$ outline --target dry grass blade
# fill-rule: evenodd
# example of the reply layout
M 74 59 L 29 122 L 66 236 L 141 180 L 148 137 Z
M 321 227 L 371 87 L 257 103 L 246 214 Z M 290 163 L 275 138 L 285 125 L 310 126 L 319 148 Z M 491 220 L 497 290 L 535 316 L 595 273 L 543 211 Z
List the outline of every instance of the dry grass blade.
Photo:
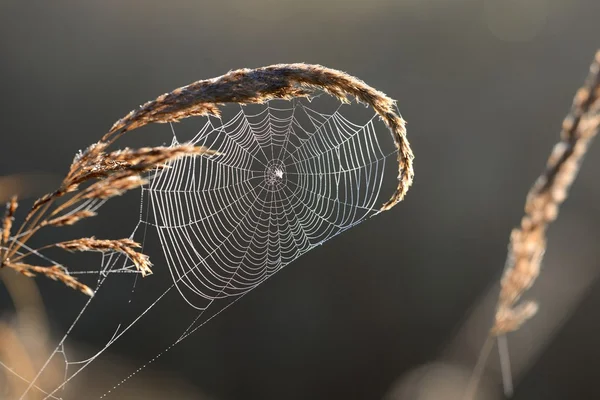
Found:
M 237 103 L 242 104 L 263 103 L 273 99 L 290 99 L 296 97 L 308 97 L 320 90 L 324 91 L 344 102 L 348 102 L 348 97 L 354 97 L 359 101 L 372 107 L 387 125 L 391 132 L 398 151 L 398 164 L 399 172 L 397 189 L 382 209 L 387 210 L 403 199 L 413 180 L 413 154 L 406 136 L 405 121 L 396 113 L 394 100 L 360 80 L 343 72 L 318 65 L 297 64 L 280 64 L 254 69 L 243 69 L 232 71 L 220 77 L 198 81 L 160 96 L 154 100 L 146 103 L 115 123 L 102 140 L 106 142 L 113 141 L 122 134 L 150 123 L 159 123 L 174 122 L 192 116 L 219 115 L 219 106 L 224 103 Z
M 546 246 L 546 232 L 548 225 L 557 218 L 559 206 L 565 201 L 570 187 L 577 175 L 580 165 L 592 139 L 596 136 L 600 128 L 600 51 L 598 51 L 590 68 L 590 72 L 585 84 L 576 94 L 570 113 L 563 122 L 560 142 L 555 145 L 544 172 L 536 181 L 527 196 L 524 215 L 520 227 L 512 232 L 509 247 L 509 254 L 505 271 L 502 281 L 495 323 L 491 332 L 496 335 L 506 333 L 517 328 L 528 318 L 532 317 L 534 312 L 519 312 L 514 307 L 519 298 L 533 283 L 539 274 L 541 263 Z M 507 325 L 506 321 L 507 314 L 519 319 Z
M 97 215 L 95 212 L 87 210 L 82 210 L 73 213 L 62 216 L 43 222 L 40 226 L 67 226 L 72 225 L 85 218 L 93 217 Z
M 195 146 L 187 144 L 169 147 L 160 146 L 156 147 L 148 147 L 137 149 L 125 149 L 107 153 L 101 152 L 96 154 L 94 158 L 86 157 L 82 157 L 74 164 L 76 168 L 71 171 L 70 175 L 63 185 L 65 189 L 69 188 L 72 190 L 77 189 L 79 184 L 94 179 L 102 179 L 110 176 L 115 173 L 129 171 L 138 173 L 147 171 L 162 166 L 162 164 L 184 157 L 205 155 L 206 156 L 215 155 L 219 153 L 202 146 Z M 97 145 L 90 148 L 96 149 Z
M 6 210 L 5 215 L 3 220 L 2 241 L 2 245 L 3 247 L 7 244 L 9 240 L 15 213 L 18 206 L 17 200 L 16 196 L 13 196 L 6 206 Z
M 519 227 L 511 232 L 507 258 L 493 325 L 489 332 L 489 337 L 481 353 L 466 393 L 465 400 L 474 398 L 477 384 L 481 376 L 484 364 L 491 349 L 491 339 L 495 337 L 503 338 L 505 334 L 515 331 L 536 314 L 539 306 L 531 300 L 518 304 L 519 299 L 533 284 L 539 275 L 541 264 L 546 247 L 546 232 L 550 224 L 557 218 L 560 206 L 566 199 L 570 188 L 578 173 L 582 161 L 592 140 L 600 131 L 600 52 L 598 50 L 590 67 L 590 71 L 583 87 L 577 91 L 570 111 L 563 123 L 559 142 L 555 145 L 547 162 L 546 169 L 538 178 L 527 195 L 524 216 Z M 508 360 L 506 346 L 502 346 L 500 350 L 505 395 L 510 396 L 512 392 L 512 382 Z
M 186 144 L 169 147 L 148 147 L 136 149 L 125 149 L 109 153 L 108 158 L 116 162 L 121 162 L 126 163 L 131 166 L 139 166 L 143 168 L 148 165 L 155 165 L 187 156 L 197 156 L 202 155 L 206 156 L 219 155 L 220 153 L 202 146 L 195 146 Z
M 534 316 L 538 310 L 538 304 L 532 301 L 528 301 L 511 308 L 507 307 L 499 308 L 496 313 L 494 326 L 491 332 L 494 335 L 499 335 L 505 333 L 514 331 L 520 328 L 522 324 Z
M 141 248 L 140 244 L 130 239 L 103 240 L 92 237 L 90 238 L 84 238 L 57 243 L 56 246 L 69 251 L 88 251 L 105 252 L 114 251 L 126 255 L 134 264 L 144 277 L 145 276 L 152 273 L 151 268 L 152 265 L 149 260 L 148 256 L 134 250 L 136 248 Z
M 43 275 L 51 279 L 62 282 L 64 284 L 69 287 L 79 291 L 91 297 L 94 295 L 93 290 L 70 275 L 64 267 L 56 265 L 52 266 L 36 266 L 23 263 L 15 263 L 7 262 L 7 266 L 21 273 L 26 276 L 31 277 L 35 276 L 37 274 Z
M 112 175 L 106 179 L 98 182 L 90 186 L 83 195 L 83 198 L 90 199 L 108 199 L 112 197 L 121 195 L 126 192 L 144 185 L 148 183 L 148 181 L 137 174 L 133 173 L 130 171 L 125 171 L 118 174 Z
M 50 201 L 62 196 L 68 192 L 59 189 L 53 192 L 44 195 L 36 200 L 33 205 L 26 219 L 27 220 L 36 212 L 43 206 L 49 203 Z

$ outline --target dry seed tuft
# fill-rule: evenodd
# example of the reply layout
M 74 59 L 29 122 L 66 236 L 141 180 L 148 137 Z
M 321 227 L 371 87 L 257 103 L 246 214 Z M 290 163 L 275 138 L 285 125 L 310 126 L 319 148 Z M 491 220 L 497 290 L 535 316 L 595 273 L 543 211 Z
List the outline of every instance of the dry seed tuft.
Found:
M 140 244 L 130 239 L 102 240 L 92 237 L 90 238 L 83 238 L 57 243 L 56 246 L 69 251 L 83 251 L 88 252 L 92 251 L 101 252 L 107 252 L 111 251 L 120 253 L 126 255 L 134 264 L 143 277 L 152 273 L 151 269 L 152 265 L 149 260 L 148 256 L 134 250 L 136 248 L 141 248 Z
M 6 206 L 6 210 L 5 215 L 3 220 L 2 241 L 2 246 L 5 246 L 9 240 L 15 213 L 18 206 L 17 197 L 13 196 Z
M 65 180 L 63 186 L 66 191 L 71 191 L 76 190 L 81 183 L 94 179 L 102 179 L 110 176 L 115 173 L 128 171 L 141 173 L 159 167 L 163 164 L 185 156 L 214 155 L 218 153 L 205 147 L 185 144 L 171 147 L 165 147 L 161 146 L 150 148 L 149 147 L 134 150 L 128 149 L 120 150 L 108 153 L 100 152 L 95 154 L 93 158 L 89 156 L 80 158 L 75 167 L 73 167 L 69 178 Z
M 129 171 L 125 171 L 121 173 L 113 175 L 92 185 L 88 188 L 82 198 L 91 199 L 108 199 L 112 197 L 119 196 L 128 191 L 144 185 L 148 183 L 148 181 L 140 176 Z
M 403 199 L 412 183 L 414 174 L 412 165 L 414 157 L 406 136 L 405 121 L 397 114 L 394 101 L 383 93 L 369 86 L 363 81 L 343 72 L 318 65 L 297 63 L 295 64 L 280 64 L 254 69 L 243 69 L 232 71 L 220 77 L 198 81 L 164 94 L 132 111 L 114 124 L 102 140 L 106 142 L 114 140 L 124 133 L 151 123 L 175 122 L 188 117 L 210 115 L 219 116 L 219 106 L 225 103 L 249 104 L 266 102 L 273 99 L 290 99 L 296 97 L 309 97 L 321 90 L 347 103 L 350 96 L 362 103 L 370 105 L 388 126 L 398 150 L 398 185 L 396 191 L 381 208 L 386 211 Z
M 80 282 L 75 278 L 68 274 L 68 272 L 64 267 L 56 265 L 50 266 L 35 266 L 23 263 L 12 263 L 8 262 L 7 266 L 21 273 L 26 276 L 31 277 L 35 276 L 37 273 L 43 275 L 53 280 L 59 281 L 69 287 L 79 291 L 91 297 L 95 296 L 93 290 L 86 285 Z
M 570 113 L 563 122 L 560 142 L 555 145 L 547 162 L 546 169 L 534 184 L 526 198 L 525 214 L 518 229 L 513 230 L 510 239 L 509 250 L 498 303 L 495 323 L 491 330 L 492 335 L 503 334 L 519 328 L 521 324 L 534 315 L 537 308 L 528 303 L 520 306 L 516 304 L 524 292 L 529 289 L 539 275 L 542 260 L 546 247 L 546 229 L 557 218 L 560 206 L 567 197 L 569 189 L 577 175 L 582 160 L 592 140 L 600 130 L 600 118 L 597 114 L 600 110 L 600 51 L 598 51 L 583 88 L 577 91 Z
M 512 308 L 504 307 L 499 308 L 496 314 L 494 326 L 492 333 L 494 336 L 505 334 L 519 329 L 522 325 L 524 323 L 531 318 L 537 313 L 538 307 L 537 303 L 529 301 Z
M 533 284 L 539 275 L 542 260 L 546 247 L 546 231 L 550 224 L 558 217 L 559 207 L 566 199 L 570 187 L 577 175 L 580 165 L 592 139 L 600 132 L 600 51 L 598 51 L 590 67 L 590 71 L 583 88 L 577 91 L 569 113 L 563 122 L 559 142 L 554 147 L 548 159 L 545 171 L 539 176 L 526 197 L 525 212 L 519 228 L 513 230 L 510 237 L 509 248 L 493 325 L 489 332 L 490 336 L 481 351 L 464 396 L 465 400 L 474 399 L 484 366 L 492 347 L 492 337 L 500 337 L 498 342 L 505 394 L 510 397 L 513 387 L 507 348 L 504 335 L 517 330 L 528 320 L 534 316 L 539 308 L 536 302 L 528 301 L 518 304 L 519 299 Z
M 40 224 L 40 226 L 67 226 L 72 225 L 85 218 L 93 217 L 97 215 L 95 212 L 87 210 L 83 210 L 70 214 L 69 214 L 46 221 Z

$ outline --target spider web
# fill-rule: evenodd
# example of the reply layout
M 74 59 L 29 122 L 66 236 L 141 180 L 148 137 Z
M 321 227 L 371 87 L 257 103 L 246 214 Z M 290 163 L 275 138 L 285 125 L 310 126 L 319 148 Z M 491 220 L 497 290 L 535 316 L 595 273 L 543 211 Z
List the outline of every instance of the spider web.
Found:
M 141 282 L 134 266 L 118 254 L 103 254 L 100 270 L 73 271 L 73 274 L 96 276 L 96 296 L 83 305 L 67 331 L 20 399 L 25 399 L 28 392 L 37 390 L 49 398 L 60 398 L 66 384 L 74 379 L 116 342 L 140 323 L 143 317 L 169 297 L 187 302 L 190 317 L 176 338 L 154 357 L 101 396 L 108 397 L 114 390 L 189 336 L 210 320 L 281 269 L 312 249 L 378 213 L 395 186 L 396 150 L 388 130 L 373 112 L 357 105 L 335 105 L 329 113 L 316 112 L 315 100 L 295 99 L 291 101 L 274 100 L 265 105 L 229 106 L 229 116 L 221 118 L 207 117 L 199 131 L 187 141 L 184 133 L 173 131 L 172 145 L 187 142 L 217 150 L 219 154 L 208 157 L 183 158 L 152 174 L 150 186 L 142 188 L 139 219 L 131 236 L 144 243 L 151 232 L 156 232 L 171 279 L 167 288 L 150 295 L 135 296 L 146 283 L 160 273 L 161 263 L 155 263 L 154 275 Z M 110 285 L 108 278 L 130 274 L 130 290 L 116 326 L 108 328 L 108 341 L 89 356 L 76 359 L 67 356 L 67 340 L 97 299 L 107 291 L 102 288 Z M 64 381 L 51 390 L 39 387 L 37 380 L 56 356 L 64 360 Z M 96 209 L 103 204 L 94 203 L 86 206 Z M 346 115 L 359 120 L 359 124 L 351 121 Z M 318 98 L 326 107 L 328 101 Z M 386 171 L 391 172 L 385 181 Z
M 155 220 L 150 223 L 157 228 L 168 265 L 178 290 L 190 305 L 201 310 L 206 308 L 214 301 L 247 293 L 283 267 L 330 238 L 346 230 L 379 211 L 376 203 L 381 188 L 386 155 L 379 144 L 372 118 L 363 126 L 355 125 L 338 112 L 329 115 L 321 114 L 299 102 L 294 108 L 275 108 L 269 105 L 259 114 L 247 115 L 243 109 L 224 125 L 208 121 L 192 142 L 218 150 L 224 154 L 207 158 L 188 158 L 175 162 L 170 169 L 159 175 L 147 189 Z

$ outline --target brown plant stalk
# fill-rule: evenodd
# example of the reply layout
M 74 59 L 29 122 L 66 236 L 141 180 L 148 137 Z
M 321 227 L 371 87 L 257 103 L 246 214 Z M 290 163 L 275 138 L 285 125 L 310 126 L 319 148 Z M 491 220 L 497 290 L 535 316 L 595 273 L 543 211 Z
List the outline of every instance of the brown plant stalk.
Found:
M 569 189 L 577 175 L 582 161 L 592 140 L 600 130 L 600 51 L 598 51 L 590 68 L 590 72 L 583 87 L 577 91 L 570 111 L 562 125 L 561 139 L 554 147 L 547 163 L 546 169 L 533 185 L 526 198 L 525 215 L 522 219 L 520 227 L 512 231 L 505 271 L 501 283 L 501 287 L 494 326 L 490 329 L 492 335 L 504 334 L 518 329 L 521 324 L 534 315 L 537 307 L 534 303 L 528 302 L 518 305 L 518 301 L 524 292 L 529 289 L 539 275 L 541 262 L 546 248 L 546 229 L 557 218 L 560 205 L 567 199 Z
M 362 81 L 343 72 L 318 65 L 296 64 L 280 64 L 254 69 L 241 69 L 230 72 L 220 77 L 196 82 L 162 95 L 132 111 L 114 124 L 102 140 L 109 142 L 130 130 L 152 123 L 174 122 L 192 116 L 212 115 L 220 116 L 219 106 L 224 103 L 237 103 L 241 104 L 264 103 L 273 99 L 289 99 L 297 97 L 309 97 L 319 90 L 326 92 L 343 102 L 349 102 L 348 97 L 354 97 L 357 101 L 371 106 L 389 128 L 398 151 L 398 185 L 396 190 L 388 201 L 381 208 L 386 211 L 403 199 L 413 180 L 413 154 L 406 136 L 405 121 L 395 112 L 395 101 Z
M 255 69 L 239 69 L 213 79 L 198 81 L 165 94 L 141 106 L 116 122 L 102 138 L 75 157 L 67 174 L 58 188 L 35 201 L 16 233 L 12 233 L 12 224 L 17 205 L 16 197 L 8 204 L 3 223 L 0 251 L 0 267 L 7 267 L 28 276 L 41 274 L 90 295 L 94 294 L 92 290 L 69 275 L 68 270 L 61 265 L 39 266 L 24 262 L 28 258 L 45 248 L 56 247 L 71 251 L 111 251 L 123 254 L 129 258 L 143 276 L 151 273 L 151 264 L 147 256 L 137 251 L 140 245 L 130 239 L 102 240 L 93 238 L 82 238 L 60 243 L 53 243 L 28 252 L 20 251 L 24 244 L 40 229 L 47 227 L 69 226 L 97 214 L 89 210 L 74 211 L 74 207 L 90 199 L 106 200 L 146 184 L 143 174 L 153 169 L 166 167 L 168 163 L 181 157 L 219 155 L 214 150 L 186 144 L 169 147 L 160 147 L 106 151 L 124 133 L 151 123 L 175 122 L 192 116 L 219 115 L 219 107 L 225 103 L 249 104 L 266 102 L 272 99 L 291 99 L 297 97 L 309 97 L 322 90 L 343 102 L 348 102 L 350 97 L 371 106 L 389 128 L 398 151 L 398 185 L 390 199 L 381 208 L 386 211 L 402 200 L 410 186 L 414 175 L 412 166 L 413 154 L 406 138 L 405 121 L 395 112 L 395 101 L 356 78 L 342 72 L 319 65 L 295 64 L 281 64 Z M 56 200 L 64 197 L 64 203 L 55 206 Z
M 598 51 L 590 67 L 588 76 L 582 88 L 577 91 L 569 113 L 563 122 L 559 141 L 554 147 L 547 162 L 546 168 L 534 183 L 526 197 L 525 212 L 519 227 L 511 232 L 507 258 L 498 301 L 493 325 L 489 332 L 490 336 L 482 351 L 470 386 L 467 391 L 466 399 L 473 398 L 484 363 L 491 348 L 491 338 L 499 337 L 519 329 L 524 323 L 535 315 L 539 305 L 533 301 L 526 301 L 519 303 L 519 299 L 533 284 L 540 274 L 540 269 L 547 242 L 546 232 L 550 224 L 557 218 L 560 206 L 566 199 L 570 188 L 577 175 L 584 157 L 592 140 L 600 130 L 600 51 Z M 510 367 L 506 364 L 502 366 L 506 393 L 511 394 Z M 505 346 L 504 338 L 501 343 Z

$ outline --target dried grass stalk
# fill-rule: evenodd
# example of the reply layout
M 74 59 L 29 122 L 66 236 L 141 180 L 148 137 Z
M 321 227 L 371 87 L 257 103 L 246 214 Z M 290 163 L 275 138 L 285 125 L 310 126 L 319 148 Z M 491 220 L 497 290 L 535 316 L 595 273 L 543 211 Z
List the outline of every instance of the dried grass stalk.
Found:
M 495 317 L 495 323 L 491 333 L 496 336 L 505 333 L 514 331 L 519 329 L 521 325 L 534 316 L 538 310 L 538 303 L 531 301 L 527 301 L 511 308 L 507 307 L 498 308 Z
M 203 155 L 208 156 L 217 155 L 222 154 L 203 146 L 195 146 L 187 144 L 184 144 L 171 147 L 148 147 L 136 149 L 124 149 L 110 153 L 108 158 L 116 162 L 126 163 L 132 167 L 136 166 L 143 169 L 150 165 L 154 166 L 183 157 Z
M 69 287 L 79 291 L 91 297 L 95 296 L 93 290 L 70 275 L 69 275 L 67 270 L 63 267 L 58 265 L 48 266 L 35 266 L 23 263 L 14 263 L 8 262 L 7 266 L 21 273 L 26 276 L 31 277 L 35 276 L 37 273 L 43 275 L 53 280 L 59 281 Z
M 566 200 L 570 186 L 576 177 L 585 154 L 592 140 L 600 130 L 600 49 L 590 67 L 590 71 L 583 87 L 577 91 L 570 111 L 563 123 L 560 140 L 554 147 L 548 160 L 545 171 L 539 176 L 527 195 L 524 216 L 519 227 L 511 232 L 507 258 L 493 325 L 475 366 L 464 397 L 465 400 L 475 399 L 478 383 L 482 375 L 484 367 L 493 345 L 493 339 L 498 339 L 504 390 L 507 397 L 512 396 L 513 386 L 505 338 L 505 334 L 518 330 L 524 323 L 535 315 L 538 309 L 537 303 L 533 301 L 518 302 L 521 297 L 533 284 L 539 275 L 541 264 L 546 247 L 546 232 L 549 225 L 557 218 L 560 205 Z
M 85 218 L 93 217 L 98 214 L 94 212 L 89 210 L 83 210 L 55 218 L 44 222 L 39 225 L 44 226 L 69 226 L 74 224 Z
M 90 186 L 89 188 L 83 196 L 83 198 L 90 199 L 108 199 L 115 196 L 119 196 L 128 191 L 144 185 L 148 183 L 148 180 L 130 171 L 125 171 L 118 174 L 112 175 L 106 179 L 98 182 Z
M 83 251 L 88 252 L 92 251 L 99 252 L 117 252 L 126 255 L 134 264 L 143 277 L 152 273 L 151 268 L 152 265 L 147 256 L 133 249 L 140 248 L 140 244 L 130 239 L 102 240 L 92 237 L 90 238 L 82 238 L 74 240 L 57 243 L 56 246 L 69 251 Z
M 13 196 L 6 206 L 6 210 L 5 215 L 3 219 L 3 225 L 1 242 L 1 248 L 4 248 L 8 242 L 10 235 L 14 218 L 14 215 L 18 206 L 17 197 Z
M 395 101 L 362 81 L 343 72 L 318 65 L 297 64 L 280 64 L 254 69 L 239 69 L 216 78 L 198 81 L 164 94 L 155 99 L 144 104 L 115 123 L 102 140 L 108 142 L 113 140 L 122 134 L 150 123 L 159 123 L 174 122 L 192 116 L 212 115 L 219 116 L 219 106 L 225 103 L 237 103 L 241 104 L 264 103 L 273 99 L 289 99 L 297 97 L 309 97 L 320 89 L 344 102 L 349 102 L 348 97 L 354 97 L 359 101 L 372 107 L 382 119 L 390 130 L 398 151 L 398 186 L 391 198 L 382 206 L 382 210 L 388 210 L 403 199 L 413 181 L 413 154 L 406 136 L 405 121 L 395 112 Z
M 76 190 L 81 183 L 94 179 L 102 179 L 123 171 L 128 171 L 140 173 L 160 167 L 169 162 L 184 157 L 204 155 L 209 156 L 219 154 L 205 147 L 186 144 L 169 147 L 160 146 L 152 148 L 148 147 L 137 149 L 124 149 L 108 153 L 98 152 L 98 146 L 94 143 L 86 152 L 87 156 L 80 156 L 72 166 L 69 176 L 63 184 L 64 190 Z M 93 158 L 89 155 L 93 153 Z
M 492 335 L 499 335 L 516 330 L 528 319 L 534 315 L 537 308 L 532 302 L 519 306 L 515 306 L 524 292 L 529 289 L 539 275 L 541 262 L 546 248 L 546 231 L 550 223 L 557 218 L 560 205 L 565 201 L 570 187 L 577 175 L 583 158 L 589 147 L 591 140 L 600 132 L 600 50 L 590 67 L 590 72 L 583 87 L 576 94 L 570 112 L 563 122 L 560 142 L 555 145 L 547 163 L 547 167 L 528 193 L 525 206 L 525 215 L 522 219 L 520 227 L 514 230 L 511 234 L 507 261 L 504 275 L 501 282 L 501 288 L 494 325 L 491 330 Z

